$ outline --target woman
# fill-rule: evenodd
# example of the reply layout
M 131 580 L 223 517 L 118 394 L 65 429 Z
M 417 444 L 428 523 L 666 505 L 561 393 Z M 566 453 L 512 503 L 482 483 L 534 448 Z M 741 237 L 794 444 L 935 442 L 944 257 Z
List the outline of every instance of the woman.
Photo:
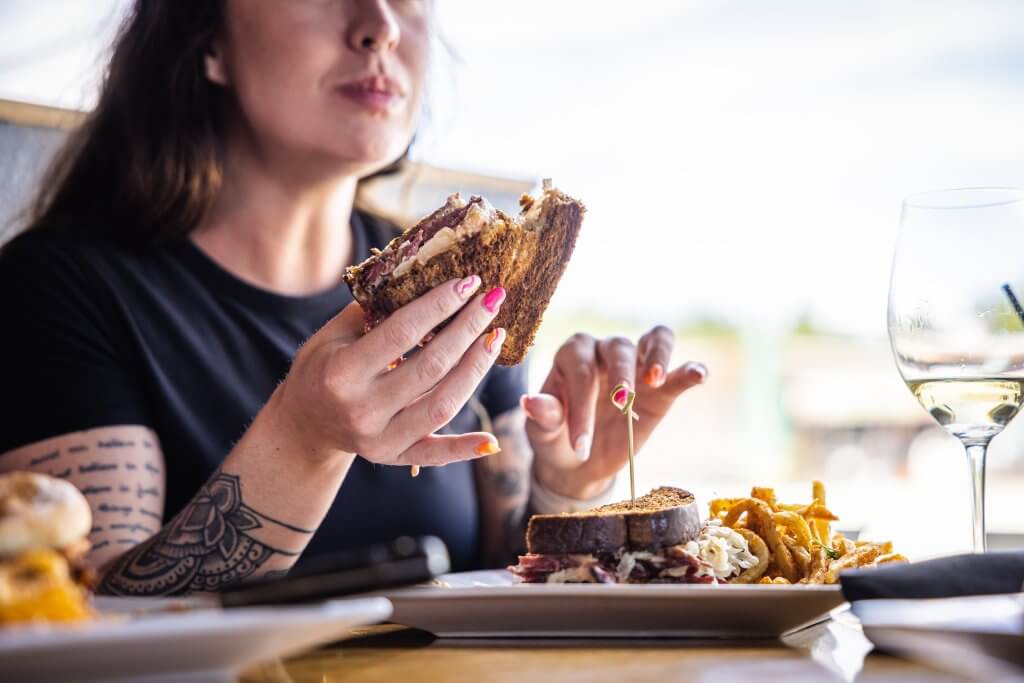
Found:
M 704 367 L 691 363 L 667 373 L 673 338 L 657 326 L 637 342 L 575 335 L 561 347 L 540 394 L 526 397 L 523 370 L 491 367 L 500 345 L 485 346 L 481 334 L 500 308 L 504 290 L 479 291 L 479 277 L 443 284 L 363 336 L 361 312 L 340 280 L 345 266 L 361 260 L 393 234 L 389 227 L 352 207 L 359 181 L 401 158 L 414 134 L 421 105 L 431 34 L 431 2 L 422 0 L 226 0 L 197 3 L 139 0 L 117 41 L 98 106 L 57 159 L 42 189 L 29 230 L 5 248 L 0 264 L 0 296 L 8 331 L 0 342 L 11 405 L 0 431 L 0 470 L 32 469 L 68 478 L 85 492 L 95 513 L 89 561 L 103 572 L 101 591 L 131 596 L 213 591 L 239 580 L 288 570 L 299 558 L 410 533 L 435 533 L 447 542 L 457 569 L 506 560 L 518 545 L 528 504 L 543 511 L 590 505 L 608 491 L 623 461 L 624 421 L 605 398 L 611 386 L 640 378 L 638 439 L 642 443 L 681 392 L 704 379 Z M 387 364 L 453 313 L 456 319 L 423 350 L 390 372 Z M 493 434 L 482 432 L 469 400 L 493 416 Z M 382 465 L 426 465 L 416 480 L 407 468 Z

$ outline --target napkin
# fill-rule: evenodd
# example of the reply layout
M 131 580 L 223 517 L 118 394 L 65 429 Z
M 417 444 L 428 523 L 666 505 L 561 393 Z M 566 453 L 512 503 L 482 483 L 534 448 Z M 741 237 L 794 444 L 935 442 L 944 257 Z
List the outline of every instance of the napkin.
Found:
M 1019 593 L 1024 585 L 1024 550 L 1016 550 L 952 556 L 907 564 L 889 564 L 878 567 L 842 572 L 839 577 L 844 595 L 850 602 L 869 599 L 912 599 Z

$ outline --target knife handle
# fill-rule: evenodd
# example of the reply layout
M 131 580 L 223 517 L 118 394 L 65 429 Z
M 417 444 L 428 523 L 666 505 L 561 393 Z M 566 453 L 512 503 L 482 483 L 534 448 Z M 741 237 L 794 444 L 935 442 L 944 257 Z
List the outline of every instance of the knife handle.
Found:
M 449 570 L 449 556 L 443 541 L 433 536 L 415 537 L 401 537 L 392 542 L 315 558 L 296 567 L 287 576 L 238 584 L 224 590 L 221 595 L 221 603 L 224 608 L 295 604 L 318 602 L 353 594 L 399 587 L 427 581 Z

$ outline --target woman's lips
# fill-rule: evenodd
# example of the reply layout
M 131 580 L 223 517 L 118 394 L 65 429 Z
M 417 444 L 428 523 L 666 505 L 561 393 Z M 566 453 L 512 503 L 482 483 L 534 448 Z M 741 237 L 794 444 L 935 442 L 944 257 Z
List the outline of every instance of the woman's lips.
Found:
M 392 109 L 401 100 L 401 94 L 390 82 L 382 78 L 371 78 L 345 84 L 338 87 L 337 92 L 356 104 L 375 111 L 386 112 Z

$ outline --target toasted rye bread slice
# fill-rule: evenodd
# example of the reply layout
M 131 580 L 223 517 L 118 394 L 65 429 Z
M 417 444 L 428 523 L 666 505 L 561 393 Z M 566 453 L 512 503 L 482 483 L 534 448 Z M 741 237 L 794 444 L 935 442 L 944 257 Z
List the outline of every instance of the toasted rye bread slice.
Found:
M 662 547 L 681 544 L 697 538 L 701 528 L 698 509 L 693 495 L 685 490 L 672 487 L 660 487 L 637 499 L 635 506 L 628 501 L 607 505 L 583 512 L 533 516 L 529 521 L 526 540 L 528 552 L 536 554 L 586 554 L 617 551 L 623 548 L 631 550 L 655 550 Z
M 401 276 L 385 279 L 370 295 L 360 281 L 372 266 L 376 256 L 348 270 L 345 277 L 356 299 L 367 314 L 368 326 L 374 326 L 400 307 L 448 280 L 476 273 L 482 280 L 481 293 L 495 286 L 505 287 L 507 295 L 499 313 L 488 329 L 504 327 L 507 336 L 496 363 L 507 366 L 520 364 L 532 344 L 544 312 L 571 257 L 580 229 L 585 208 L 580 202 L 557 190 L 546 190 L 535 218 L 515 220 L 498 212 L 498 218 L 486 229 L 462 239 L 426 262 L 415 266 Z M 437 220 L 442 210 L 427 219 Z

